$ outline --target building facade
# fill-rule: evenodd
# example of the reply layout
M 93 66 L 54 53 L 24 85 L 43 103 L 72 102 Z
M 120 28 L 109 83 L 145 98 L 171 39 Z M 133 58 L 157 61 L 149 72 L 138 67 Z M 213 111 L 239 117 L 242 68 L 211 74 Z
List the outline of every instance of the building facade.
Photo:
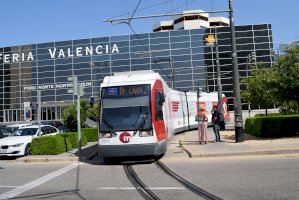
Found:
M 160 73 L 167 83 L 179 90 L 187 90 L 194 91 L 200 89 L 212 91 L 217 91 L 215 51 L 214 47 L 206 45 L 204 39 L 207 34 L 215 32 L 214 28 L 203 28 L 201 29 L 146 33 L 142 34 L 105 37 L 63 41 L 0 48 L 0 122 L 22 121 L 26 119 L 37 120 L 37 90 L 41 90 L 42 114 L 42 120 L 61 119 L 64 107 L 69 104 L 75 99 L 74 95 L 66 93 L 70 86 L 66 78 L 77 74 L 79 82 L 85 86 L 85 98 L 99 95 L 100 84 L 104 76 L 117 72 L 141 70 L 153 70 Z M 236 26 L 237 44 L 240 78 L 246 78 L 251 69 L 248 65 L 248 55 L 254 51 L 258 62 L 262 62 L 271 67 L 273 60 L 271 54 L 273 47 L 271 24 L 260 24 L 256 25 Z M 217 27 L 218 37 L 222 86 L 224 94 L 228 97 L 230 106 L 233 104 L 233 87 L 230 40 L 230 27 Z M 170 74 L 174 73 L 174 85 L 172 81 Z
M 202 10 L 186 10 L 188 11 L 183 11 L 182 14 L 174 16 L 173 19 L 174 20 L 162 21 L 158 23 L 153 26 L 153 32 L 159 32 L 177 30 L 190 30 L 204 28 L 208 28 L 216 26 L 219 27 L 229 26 L 229 19 L 225 17 L 211 17 L 209 14 Z

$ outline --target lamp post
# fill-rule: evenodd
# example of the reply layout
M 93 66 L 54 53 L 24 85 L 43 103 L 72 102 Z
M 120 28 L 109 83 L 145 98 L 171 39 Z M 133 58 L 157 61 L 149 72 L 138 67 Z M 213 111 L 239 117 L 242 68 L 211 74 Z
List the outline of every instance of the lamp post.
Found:
M 93 87 L 94 89 L 93 78 L 93 68 L 97 66 L 92 62 L 90 62 L 89 65 L 91 68 L 91 75 L 92 89 L 92 96 L 91 97 L 95 96 L 93 94 L 93 89 L 94 91 Z
M 239 76 L 238 63 L 237 56 L 236 39 L 234 23 L 233 12 L 232 0 L 228 0 L 229 4 L 229 17 L 230 21 L 231 39 L 231 50 L 233 70 L 233 74 L 234 92 L 234 104 L 235 124 L 235 141 L 238 142 L 243 142 L 244 140 L 244 134 L 243 125 L 241 101 L 240 87 Z
M 217 84 L 218 102 L 218 110 L 220 114 L 221 129 L 224 129 L 224 118 L 222 108 L 222 93 L 221 76 L 219 59 L 218 40 L 217 33 L 217 28 L 218 27 L 214 26 L 214 34 L 210 34 L 205 37 L 206 44 L 210 46 L 211 46 L 211 50 L 213 49 L 212 47 L 215 47 L 216 61 L 217 80 Z M 212 50 L 212 54 L 213 56 L 213 52 Z M 214 68 L 213 66 L 213 70 L 214 72 Z M 215 62 L 213 61 L 212 61 L 213 63 Z M 215 80 L 214 78 L 213 80 Z
M 108 63 L 110 70 L 110 76 L 112 76 L 112 67 L 113 63 L 114 62 L 110 61 Z
M 218 110 L 220 114 L 220 116 L 221 128 L 224 129 L 224 117 L 222 109 L 223 108 L 222 103 L 222 91 L 221 76 L 220 67 L 219 58 L 218 41 L 217 31 L 217 27 L 216 26 L 214 27 L 215 33 L 215 45 L 216 59 L 217 77 L 217 83 L 218 101 Z
M 197 111 L 196 115 L 198 115 L 200 107 L 199 105 L 199 101 L 200 95 L 202 91 L 202 88 L 200 87 L 199 80 L 198 82 L 197 96 L 197 100 L 196 105 L 197 103 L 196 108 L 196 113 Z M 200 122 L 198 118 L 198 120 L 198 126 L 199 128 L 199 124 Z

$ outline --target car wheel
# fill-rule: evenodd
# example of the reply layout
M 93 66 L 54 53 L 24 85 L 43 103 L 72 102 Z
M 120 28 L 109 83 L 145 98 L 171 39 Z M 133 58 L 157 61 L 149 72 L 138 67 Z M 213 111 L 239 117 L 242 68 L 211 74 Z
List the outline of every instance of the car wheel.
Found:
M 30 153 L 30 146 L 28 143 L 25 148 L 24 155 L 24 156 L 28 156 Z

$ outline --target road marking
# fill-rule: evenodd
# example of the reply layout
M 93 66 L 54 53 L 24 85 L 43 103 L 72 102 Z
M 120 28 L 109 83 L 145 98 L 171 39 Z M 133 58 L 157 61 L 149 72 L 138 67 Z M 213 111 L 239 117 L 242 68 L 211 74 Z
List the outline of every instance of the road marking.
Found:
M 132 187 L 101 187 L 97 189 L 102 190 L 130 190 L 143 189 L 140 187 L 136 187 L 138 188 Z M 187 188 L 183 187 L 147 187 L 147 189 L 154 190 L 183 190 Z
M 10 186 L 4 185 L 0 185 L 0 188 L 15 188 L 20 186 Z
M 53 172 L 49 174 L 39 178 L 21 186 L 16 187 L 16 188 L 1 194 L 0 195 L 0 199 L 7 199 L 15 197 L 21 194 L 38 186 L 51 180 L 52 179 L 57 177 L 77 167 L 78 165 L 78 163 L 73 163 L 63 168 Z M 83 163 L 79 163 L 80 166 Z

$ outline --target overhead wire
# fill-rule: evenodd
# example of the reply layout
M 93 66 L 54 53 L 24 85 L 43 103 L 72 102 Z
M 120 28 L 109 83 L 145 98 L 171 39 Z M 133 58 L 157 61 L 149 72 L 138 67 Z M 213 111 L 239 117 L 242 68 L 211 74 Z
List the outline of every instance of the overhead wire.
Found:
M 181 4 L 181 5 L 173 9 L 169 10 L 166 14 L 173 14 L 173 12 L 180 9 L 185 7 L 187 5 L 185 4 Z M 189 6 L 197 1 L 199 0 L 194 0 L 189 2 Z
M 154 4 L 141 8 L 140 8 L 135 11 L 140 11 L 155 7 L 165 4 L 167 2 L 171 2 L 174 0 L 164 0 L 164 1 Z M 132 14 L 134 12 L 132 11 L 125 13 L 115 16 L 111 17 L 113 18 L 116 18 Z
M 136 13 L 138 11 L 139 11 L 153 7 L 169 2 L 171 3 L 171 8 L 172 6 L 173 0 L 164 1 L 160 3 L 156 4 L 143 8 L 138 9 L 141 3 L 141 0 L 139 0 L 136 7 L 135 7 L 134 11 L 123 14 L 115 17 L 125 16 L 124 15 L 131 13 L 130 14 L 132 13 L 131 17 L 126 21 L 120 22 L 120 24 L 122 23 L 127 24 L 137 39 L 142 45 L 142 46 L 145 50 L 149 56 L 153 61 L 153 62 L 163 73 L 170 81 L 172 78 L 169 74 L 165 72 L 165 68 L 164 70 L 161 65 L 158 63 L 159 59 L 151 53 L 149 49 L 146 46 L 143 41 L 136 32 L 131 23 L 132 19 Z M 186 4 L 183 5 L 169 11 L 167 12 L 169 13 L 179 9 L 185 6 L 187 6 L 187 0 L 186 0 Z M 166 68 L 174 71 L 173 72 L 173 73 L 178 72 L 180 72 L 180 70 L 176 70 L 173 68 Z M 190 4 L 192 4 L 199 0 L 192 0 L 194 1 L 190 1 Z M 171 62 L 170 59 L 172 58 L 169 58 L 169 62 Z
M 139 0 L 139 1 L 136 7 L 132 13 L 131 17 L 129 18 L 127 22 L 120 22 L 123 23 L 127 24 L 135 36 L 137 38 L 151 58 L 154 58 L 154 62 L 156 66 L 157 65 L 162 72 L 170 79 L 172 78 L 164 71 L 164 70 L 156 61 L 158 60 L 155 56 L 153 57 L 150 51 L 146 47 L 142 40 L 141 40 L 139 36 L 134 29 L 131 24 L 131 21 L 133 17 L 137 11 L 139 6 L 140 6 L 141 0 Z

